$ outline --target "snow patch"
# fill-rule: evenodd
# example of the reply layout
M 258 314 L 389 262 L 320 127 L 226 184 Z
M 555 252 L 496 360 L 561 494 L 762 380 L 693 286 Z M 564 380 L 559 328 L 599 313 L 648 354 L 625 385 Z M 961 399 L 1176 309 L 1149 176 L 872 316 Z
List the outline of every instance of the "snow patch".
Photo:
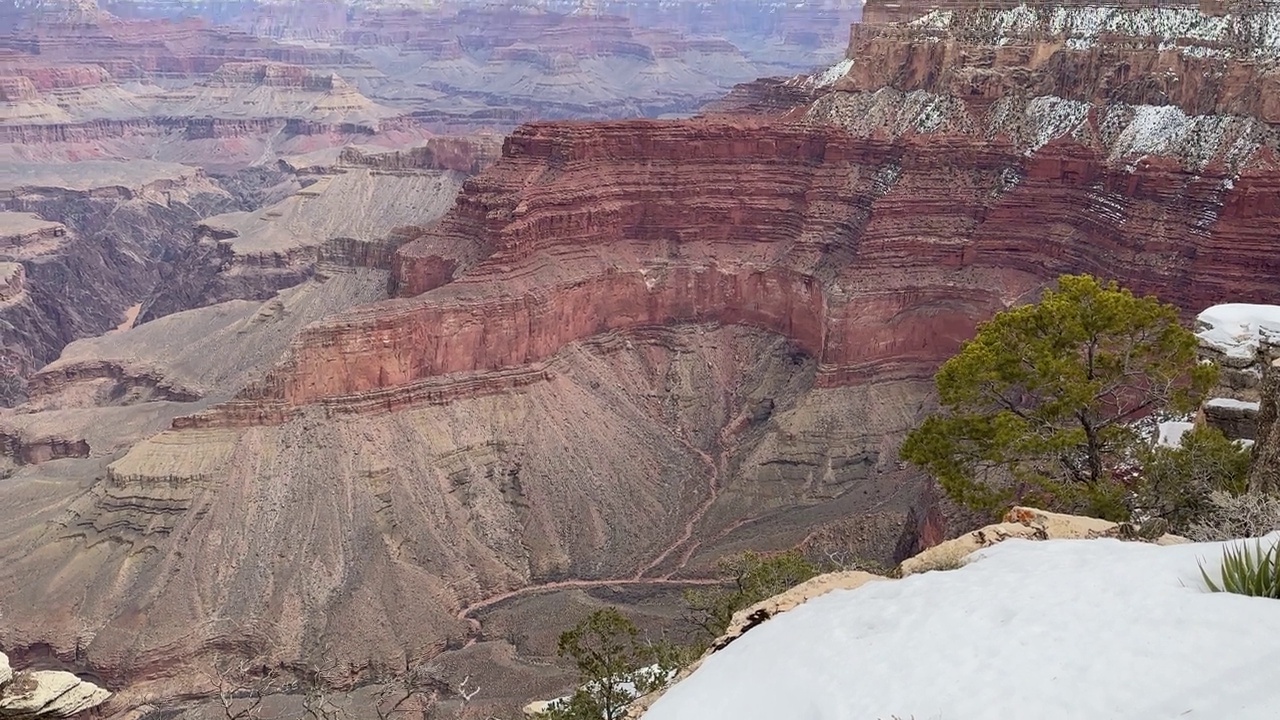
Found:
M 921 17 L 914 20 L 909 23 L 910 27 L 929 30 L 944 30 L 950 27 L 954 14 L 952 10 L 933 10 Z
M 853 66 L 854 62 L 852 59 L 844 59 L 821 73 L 813 77 L 814 84 L 818 87 L 826 87 L 834 84 L 846 75 Z
M 1172 447 L 1180 447 L 1184 435 L 1194 429 L 1195 425 L 1191 422 L 1179 421 L 1166 421 L 1158 424 L 1157 437 L 1157 444 L 1161 446 Z
M 1041 96 L 1032 99 L 1027 106 L 1025 115 L 1032 137 L 1027 152 L 1034 152 L 1058 137 L 1071 133 L 1086 120 L 1091 104 L 1085 102 L 1069 100 L 1055 96 Z
M 1224 542 L 1166 546 L 1101 539 L 1045 541 L 1009 540 L 975 554 L 965 567 L 868 584 L 852 591 L 833 591 L 763 623 L 710 657 L 689 678 L 670 689 L 645 715 L 646 720 L 824 720 L 908 717 L 953 720 L 1035 717 L 1045 720 L 1097 720 L 1101 718 L 1159 718 L 1269 720 L 1275 717 L 1277 692 L 1271 674 L 1258 669 L 1275 666 L 1273 645 L 1257 640 L 1280 635 L 1280 601 L 1206 591 L 1199 564 L 1216 580 Z M 1276 542 L 1277 534 L 1261 541 L 1266 548 Z
M 1227 398 L 1211 398 L 1204 404 L 1208 407 L 1237 410 L 1256 411 L 1260 410 L 1260 403 Z
M 1251 359 L 1255 357 L 1262 342 L 1280 345 L 1280 306 L 1236 303 L 1213 306 L 1200 313 L 1197 318 L 1197 325 L 1203 328 L 1196 334 L 1202 344 L 1217 350 L 1232 358 Z

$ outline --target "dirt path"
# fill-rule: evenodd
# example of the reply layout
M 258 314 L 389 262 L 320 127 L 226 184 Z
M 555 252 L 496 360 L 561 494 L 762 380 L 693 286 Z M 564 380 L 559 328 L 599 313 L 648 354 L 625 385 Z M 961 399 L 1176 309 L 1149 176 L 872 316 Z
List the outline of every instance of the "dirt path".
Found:
M 474 613 L 510 599 L 566 589 L 614 586 L 689 586 L 717 584 L 719 579 L 700 579 L 672 580 L 664 578 L 623 578 L 619 579 L 561 581 L 528 586 L 480 600 L 465 607 L 457 615 L 458 619 L 466 621 L 471 629 L 471 636 L 464 647 L 469 647 L 478 641 L 482 629 L 480 621 L 470 616 Z
M 709 474 L 708 481 L 709 491 L 707 497 L 687 520 L 683 533 L 678 539 L 667 547 L 653 560 L 637 572 L 632 580 L 639 580 L 664 562 L 669 556 L 692 538 L 697 525 L 703 518 L 718 498 L 719 490 L 720 463 L 713 459 L 708 453 L 693 446 L 688 440 L 682 439 L 683 444 L 699 456 L 707 468 Z M 683 555 L 677 569 L 682 569 L 698 544 L 694 543 L 688 552 Z M 669 579 L 674 570 L 661 578 Z
M 720 480 L 723 473 L 729 446 L 726 427 L 719 432 L 721 450 L 716 458 L 696 446 L 686 437 L 677 435 L 679 442 L 698 456 L 707 468 L 707 497 L 686 521 L 682 535 L 665 548 L 651 561 L 630 577 L 598 580 L 576 580 L 560 581 L 528 586 L 482 599 L 470 604 L 458 612 L 457 617 L 469 623 L 471 636 L 464 648 L 477 643 L 482 631 L 481 621 L 471 616 L 475 613 L 510 599 L 565 589 L 613 586 L 689 586 L 717 584 L 722 581 L 716 578 L 673 579 L 673 575 L 684 568 L 693 554 L 701 545 L 701 541 L 691 542 L 697 527 L 718 499 L 721 487 Z M 690 543 L 671 571 L 658 577 L 644 577 L 663 563 L 686 543 Z
M 138 303 L 128 308 L 125 312 L 124 320 L 115 328 L 105 334 L 112 334 L 125 331 L 133 327 L 142 307 L 142 303 Z

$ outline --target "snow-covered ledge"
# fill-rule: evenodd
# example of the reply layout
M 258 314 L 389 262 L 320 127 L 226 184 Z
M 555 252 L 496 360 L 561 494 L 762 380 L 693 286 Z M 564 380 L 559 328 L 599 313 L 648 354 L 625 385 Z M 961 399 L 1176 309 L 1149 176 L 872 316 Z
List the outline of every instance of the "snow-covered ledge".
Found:
M 1139 541 L 1133 544 L 1176 545 L 1189 543 L 1185 538 L 1167 534 L 1144 539 L 1142 529 L 1098 519 L 1053 513 L 1018 506 L 1005 515 L 1004 522 L 988 526 L 925 551 L 900 565 L 901 580 L 879 582 L 890 579 L 855 570 L 818 576 L 787 591 L 736 613 L 727 631 L 704 656 L 676 677 L 675 684 L 666 690 L 634 701 L 626 717 L 650 720 L 719 720 L 774 720 L 803 714 L 783 711 L 767 702 L 749 713 L 731 697 L 732 691 L 720 685 L 723 667 L 736 667 L 735 672 L 750 673 L 750 659 L 743 659 L 744 648 L 748 658 L 777 639 L 778 619 L 802 613 L 835 597 L 850 598 L 869 586 L 916 587 L 930 577 L 949 574 L 936 571 L 965 567 L 987 549 L 1008 540 L 1121 539 Z M 808 696 L 789 696 L 793 710 L 804 706 L 816 710 L 803 716 L 890 718 L 893 712 L 874 714 L 844 712 L 839 704 L 818 713 L 814 702 L 828 701 L 843 703 L 835 687 Z M 867 615 L 867 622 L 906 626 L 931 625 L 929 612 L 915 617 L 896 613 L 890 606 Z M 787 657 L 773 659 L 805 668 L 812 658 L 798 646 Z M 760 691 L 785 693 L 789 690 L 766 678 L 756 678 Z M 942 653 L 949 649 L 932 640 L 924 640 L 917 649 Z M 905 708 L 897 708 L 899 717 L 935 717 Z M 864 651 L 851 642 L 842 650 L 854 656 Z M 831 627 L 836 638 L 842 637 L 842 627 Z M 981 603 L 968 606 L 973 611 L 981 611 Z M 965 648 L 951 647 L 950 651 L 965 652 Z M 893 664 L 894 658 L 877 658 Z M 703 683 L 707 674 L 716 679 Z M 985 650 L 970 657 L 984 657 Z
M 962 567 L 828 592 L 761 623 L 718 652 L 705 657 L 700 667 L 650 705 L 644 720 L 772 720 L 801 717 L 978 719 L 996 717 L 1034 717 L 1049 720 L 1094 720 L 1105 717 L 1193 717 L 1259 720 L 1275 717 L 1275 689 L 1255 669 L 1271 665 L 1270 648 L 1255 639 L 1280 633 L 1280 601 L 1208 592 L 1200 567 L 1215 581 L 1225 543 L 1162 545 L 1097 537 L 1089 540 L 1033 542 L 1017 538 L 972 552 Z M 1045 528 L 1055 527 L 1047 514 L 1037 514 Z M 1265 548 L 1280 539 L 1274 534 L 1260 541 Z

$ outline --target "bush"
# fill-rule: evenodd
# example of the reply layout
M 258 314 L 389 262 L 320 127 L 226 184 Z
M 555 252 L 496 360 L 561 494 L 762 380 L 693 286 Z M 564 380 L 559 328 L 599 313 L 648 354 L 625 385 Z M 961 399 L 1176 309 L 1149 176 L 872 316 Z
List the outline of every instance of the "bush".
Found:
M 1191 524 L 1185 534 L 1188 538 L 1199 542 L 1232 540 L 1236 538 L 1259 537 L 1280 529 L 1280 498 L 1269 494 L 1247 493 L 1236 495 L 1221 491 L 1213 491 L 1208 498 L 1208 510 L 1203 518 Z
M 925 419 L 905 440 L 900 456 L 931 474 L 951 498 L 968 508 L 998 516 L 1014 504 L 1029 504 L 1049 510 L 1086 514 L 1117 521 L 1130 519 L 1124 475 L 1144 442 L 1132 423 L 1150 413 L 1185 413 L 1197 406 L 1216 379 L 1217 367 L 1198 363 L 1196 335 L 1180 325 L 1177 308 L 1083 275 L 1059 277 L 1057 290 L 1047 291 L 1038 303 L 1009 309 L 979 326 L 977 335 L 941 367 L 935 378 L 942 411 Z
M 726 581 L 726 586 L 707 590 L 692 590 L 685 593 L 685 600 L 689 607 L 688 620 L 701 631 L 703 648 L 725 632 L 736 612 L 791 588 L 819 574 L 820 569 L 796 550 L 782 553 L 766 554 L 750 552 L 721 562 L 719 568 Z
M 1250 451 L 1224 436 L 1218 429 L 1207 426 L 1199 426 L 1182 435 L 1180 447 L 1158 446 L 1139 450 L 1140 472 L 1129 504 L 1133 516 L 1143 518 L 1159 517 L 1167 521 L 1171 532 L 1184 535 L 1196 524 L 1202 522 L 1215 511 L 1211 498 L 1215 491 L 1237 496 L 1246 492 L 1251 458 Z
M 1212 592 L 1226 592 L 1249 596 L 1280 599 L 1280 545 L 1273 543 L 1269 549 L 1263 550 L 1262 541 L 1258 540 L 1253 551 L 1244 543 L 1235 544 L 1225 549 L 1221 563 L 1221 585 L 1215 583 L 1202 564 L 1200 570 L 1205 583 Z
M 573 659 L 579 671 L 579 686 L 567 702 L 559 703 L 541 716 L 547 720 L 620 720 L 625 714 L 627 706 L 636 698 L 664 687 L 684 660 L 682 653 L 670 644 L 650 642 L 641 638 L 637 627 L 615 608 L 606 608 L 593 613 L 558 638 L 558 655 Z

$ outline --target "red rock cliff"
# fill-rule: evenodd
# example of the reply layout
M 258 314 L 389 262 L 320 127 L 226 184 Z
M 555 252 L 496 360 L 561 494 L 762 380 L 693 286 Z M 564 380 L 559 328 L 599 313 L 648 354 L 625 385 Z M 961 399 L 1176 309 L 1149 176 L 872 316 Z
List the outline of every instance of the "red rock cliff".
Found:
M 1124 44 L 1109 36 L 1145 10 L 1108 9 L 1101 24 L 1045 9 L 929 11 L 910 23 L 854 29 L 850 63 L 805 81 L 818 97 L 797 119 L 530 124 L 508 138 L 500 163 L 468 183 L 454 210 L 428 233 L 400 249 L 393 265 L 393 287 L 400 299 L 356 311 L 305 332 L 281 367 L 230 404 L 179 424 L 231 424 L 280 420 L 296 407 L 313 403 L 368 410 L 451 396 L 510 386 L 510 372 L 539 367 L 568 343 L 608 331 L 685 322 L 745 323 L 782 334 L 819 360 L 819 384 L 832 386 L 890 377 L 925 377 L 984 318 L 1063 272 L 1093 272 L 1194 309 L 1222 300 L 1261 300 L 1275 295 L 1280 268 L 1266 227 L 1280 216 L 1280 180 L 1274 143 L 1265 132 L 1272 115 L 1267 94 L 1247 91 L 1272 81 L 1262 64 L 1241 60 L 1269 50 L 1229 28 L 1250 26 L 1250 16 L 1230 16 L 1221 38 L 1201 32 L 1178 51 L 1161 46 L 1206 18 L 1191 8 L 1162 8 Z M 1214 72 L 1172 93 L 1147 76 L 1168 71 L 1191 77 L 1196 69 Z

